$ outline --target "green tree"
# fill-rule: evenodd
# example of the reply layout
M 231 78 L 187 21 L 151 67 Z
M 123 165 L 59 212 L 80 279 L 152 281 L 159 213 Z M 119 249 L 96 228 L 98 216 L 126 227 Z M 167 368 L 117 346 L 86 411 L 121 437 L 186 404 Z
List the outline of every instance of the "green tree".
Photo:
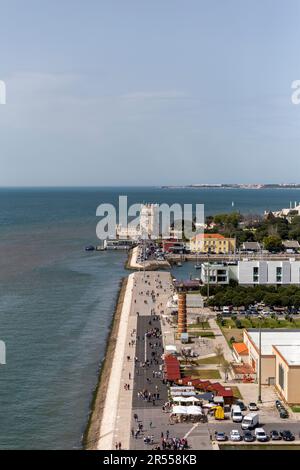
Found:
M 263 242 L 265 249 L 269 251 L 273 251 L 276 252 L 281 251 L 282 247 L 282 241 L 280 237 L 275 235 L 271 235 L 264 237 Z

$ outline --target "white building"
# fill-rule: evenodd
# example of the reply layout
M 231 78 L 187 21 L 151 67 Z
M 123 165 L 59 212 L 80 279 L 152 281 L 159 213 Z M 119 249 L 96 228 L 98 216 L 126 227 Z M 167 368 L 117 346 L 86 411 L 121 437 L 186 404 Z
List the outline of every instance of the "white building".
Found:
M 201 266 L 201 280 L 204 284 L 208 283 L 218 285 L 228 285 L 230 280 L 235 280 L 242 285 L 281 285 L 300 284 L 300 260 L 288 259 L 290 260 L 276 260 L 272 261 L 260 260 L 244 260 L 240 261 L 236 264 L 220 263 L 203 263 Z
M 138 226 L 139 227 L 130 226 L 130 224 L 126 227 L 127 226 L 124 227 L 120 224 L 119 223 L 116 227 L 116 232 L 117 238 L 121 239 L 125 239 L 138 240 L 138 239 L 140 236 L 140 227 Z
M 300 203 L 296 204 L 298 203 L 295 201 L 293 206 L 291 201 L 289 208 L 284 208 L 278 211 L 272 211 L 271 214 L 272 214 L 276 217 L 284 218 L 293 215 L 300 215 Z M 269 211 L 265 211 L 265 216 L 266 216 L 271 213 Z
M 140 212 L 140 235 L 144 238 L 155 239 L 159 237 L 159 204 L 142 204 Z
M 201 281 L 205 284 L 209 283 L 213 285 L 224 285 L 228 284 L 230 279 L 234 278 L 234 271 L 230 268 L 233 268 L 225 263 L 203 263 L 201 266 Z
M 141 238 L 148 239 L 154 239 L 158 238 L 159 224 L 159 204 L 141 204 L 140 209 L 140 213 L 139 222 L 136 226 L 132 223 L 128 223 L 128 225 L 124 226 L 121 224 L 116 225 L 116 235 L 118 239 L 126 239 L 137 240 Z
M 239 284 L 250 285 L 257 285 L 261 284 L 264 285 L 268 284 L 273 285 L 280 284 L 284 285 L 293 284 L 300 284 L 300 261 L 296 261 L 291 259 L 289 260 L 268 261 L 262 260 L 253 261 L 247 260 L 239 261 L 237 268 L 237 276 Z

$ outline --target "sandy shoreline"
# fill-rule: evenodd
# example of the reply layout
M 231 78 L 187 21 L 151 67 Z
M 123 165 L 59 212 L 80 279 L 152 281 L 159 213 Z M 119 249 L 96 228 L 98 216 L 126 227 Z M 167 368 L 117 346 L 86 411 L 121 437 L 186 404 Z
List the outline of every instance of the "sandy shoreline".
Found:
M 119 329 L 121 314 L 127 286 L 128 278 L 124 278 L 121 283 L 114 314 L 111 325 L 109 337 L 107 338 L 106 351 L 99 373 L 98 383 L 94 392 L 91 406 L 91 410 L 89 418 L 83 438 L 83 448 L 87 450 L 96 450 L 100 436 L 101 425 L 107 392 L 111 371 L 111 369 L 116 347 Z

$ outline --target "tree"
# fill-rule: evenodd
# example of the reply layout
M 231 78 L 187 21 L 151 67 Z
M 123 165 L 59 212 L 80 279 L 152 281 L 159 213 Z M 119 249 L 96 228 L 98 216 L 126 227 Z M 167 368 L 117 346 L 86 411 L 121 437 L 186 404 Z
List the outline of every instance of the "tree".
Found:
M 221 345 L 216 345 L 214 349 L 214 352 L 218 360 L 219 365 L 221 364 L 223 357 L 223 346 Z
M 202 325 L 202 329 L 204 330 L 208 319 L 207 316 L 203 315 L 201 315 L 200 320 L 200 324 Z
M 231 365 L 228 361 L 224 360 L 221 365 L 221 370 L 224 374 L 225 378 L 225 382 L 227 381 L 228 377 L 228 375 L 231 369 Z
M 217 323 L 221 323 L 223 319 L 222 314 L 220 313 L 218 313 L 216 317 Z
M 282 247 L 282 241 L 280 237 L 276 235 L 269 235 L 264 238 L 263 241 L 265 249 L 272 252 L 272 251 L 276 252 L 281 251 Z

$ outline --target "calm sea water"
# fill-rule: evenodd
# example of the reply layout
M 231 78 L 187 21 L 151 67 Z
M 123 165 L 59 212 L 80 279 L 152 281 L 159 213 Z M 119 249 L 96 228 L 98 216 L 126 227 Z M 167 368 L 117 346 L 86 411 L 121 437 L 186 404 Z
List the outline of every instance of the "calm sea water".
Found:
M 0 366 L 0 449 L 65 449 L 80 448 L 99 367 L 103 358 L 107 336 L 121 279 L 126 273 L 123 267 L 126 257 L 124 253 L 107 252 L 85 253 L 84 246 L 90 243 L 97 243 L 95 232 L 97 220 L 95 215 L 96 207 L 103 202 L 117 203 L 119 194 L 128 195 L 129 204 L 140 201 L 175 203 L 205 203 L 206 214 L 234 210 L 256 213 L 288 206 L 290 201 L 300 200 L 300 192 L 296 190 L 190 190 L 147 188 L 106 188 L 96 189 L 0 189 L 0 339 L 5 341 L 7 349 L 7 366 Z M 188 271 L 183 275 L 188 275 L 191 267 L 179 268 Z

